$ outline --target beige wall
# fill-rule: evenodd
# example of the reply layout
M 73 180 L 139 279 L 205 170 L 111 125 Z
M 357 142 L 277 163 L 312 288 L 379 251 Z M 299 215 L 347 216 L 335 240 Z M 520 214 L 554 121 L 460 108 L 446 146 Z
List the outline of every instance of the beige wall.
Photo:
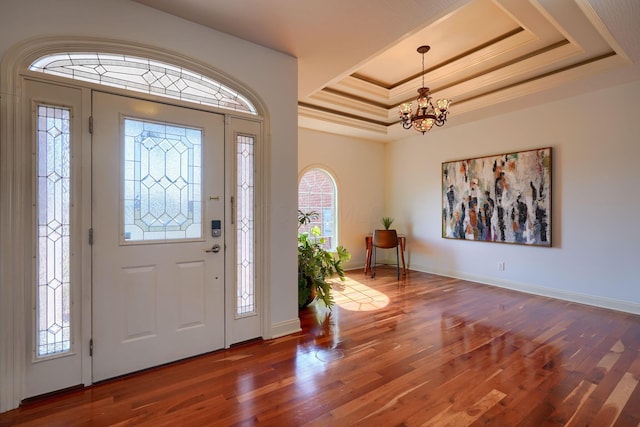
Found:
M 346 264 L 346 268 L 359 268 L 365 264 L 364 236 L 372 231 L 381 217 L 385 214 L 384 202 L 386 166 L 384 159 L 384 144 L 304 129 L 299 129 L 298 160 L 298 181 L 306 169 L 316 166 L 324 169 L 332 174 L 337 183 L 338 197 L 339 224 L 338 233 L 339 244 L 345 246 L 352 255 L 351 261 Z
M 408 260 L 412 269 L 458 277 L 565 299 L 640 313 L 640 290 L 637 267 L 640 256 L 640 228 L 637 217 L 640 210 L 640 136 L 637 101 L 640 97 L 640 83 L 631 83 L 467 124 L 436 129 L 423 136 L 419 134 L 384 146 L 358 141 L 345 152 L 346 138 L 300 130 L 299 170 L 311 162 L 311 154 L 325 147 L 330 154 L 318 159 L 337 172 L 337 178 L 350 196 L 342 199 L 341 210 L 347 212 L 348 243 L 360 241 L 365 233 L 374 227 L 382 213 L 395 218 L 394 226 L 408 237 Z M 553 147 L 553 248 L 545 248 L 505 244 L 441 239 L 441 162 L 548 146 Z M 372 193 L 362 176 L 373 176 L 380 188 L 386 188 L 384 203 L 378 190 Z M 389 163 L 384 180 L 372 172 L 369 165 Z M 359 250 L 353 264 L 364 262 Z M 498 271 L 499 262 L 505 262 L 505 271 Z

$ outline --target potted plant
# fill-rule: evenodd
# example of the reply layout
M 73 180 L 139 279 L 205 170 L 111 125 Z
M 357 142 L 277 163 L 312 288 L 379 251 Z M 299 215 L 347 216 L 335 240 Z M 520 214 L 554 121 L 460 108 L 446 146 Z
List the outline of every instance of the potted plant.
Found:
M 392 222 L 393 224 L 394 219 L 390 217 L 381 217 L 381 223 L 385 229 L 378 229 L 374 230 L 374 234 L 377 241 L 373 243 L 378 247 L 383 248 L 394 248 L 397 244 L 397 233 L 395 229 L 390 229 Z
M 381 222 L 383 225 L 385 230 L 389 230 L 392 223 L 393 223 L 394 219 L 389 217 L 382 217 Z
M 335 253 L 327 251 L 324 247 L 325 239 L 320 236 L 320 228 L 314 225 L 309 232 L 301 232 L 300 228 L 318 217 L 318 213 L 314 211 L 306 213 L 298 210 L 298 292 L 299 308 L 306 306 L 316 299 L 321 299 L 330 309 L 334 302 L 331 292 L 331 284 L 326 280 L 336 275 L 343 281 L 345 276 L 342 264 L 350 259 L 350 254 L 343 246 L 338 246 Z
M 400 278 L 399 257 L 398 247 L 399 245 L 399 241 L 397 233 L 395 229 L 390 229 L 392 222 L 393 224 L 394 219 L 390 217 L 382 217 L 381 220 L 384 229 L 375 229 L 373 234 L 371 246 L 373 257 L 373 268 L 371 268 L 371 277 L 375 277 L 376 248 L 389 249 L 396 248 L 396 262 L 398 270 L 398 279 Z

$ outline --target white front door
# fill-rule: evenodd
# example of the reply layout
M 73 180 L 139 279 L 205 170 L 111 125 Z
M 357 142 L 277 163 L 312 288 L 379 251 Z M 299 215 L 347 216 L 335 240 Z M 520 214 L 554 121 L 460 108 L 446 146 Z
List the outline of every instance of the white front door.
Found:
M 98 381 L 214 350 L 224 347 L 224 286 L 225 247 L 224 190 L 224 117 L 220 115 L 94 91 L 93 100 L 93 172 L 92 211 L 93 243 L 92 256 L 93 278 L 93 382 Z

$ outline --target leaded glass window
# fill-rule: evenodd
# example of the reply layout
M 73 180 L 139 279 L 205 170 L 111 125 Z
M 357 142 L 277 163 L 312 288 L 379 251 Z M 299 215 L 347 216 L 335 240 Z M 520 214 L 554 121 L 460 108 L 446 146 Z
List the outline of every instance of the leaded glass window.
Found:
M 67 108 L 49 105 L 38 105 L 36 125 L 37 201 L 37 299 L 36 322 L 37 328 L 36 357 L 50 356 L 71 351 L 70 245 L 71 240 L 70 229 L 70 180 L 71 176 L 70 125 L 71 111 Z
M 203 130 L 196 128 L 124 118 L 124 240 L 128 242 L 164 240 L 200 239 L 202 235 L 202 190 L 201 185 L 202 167 L 201 163 Z
M 235 221 L 237 225 L 237 255 L 236 259 L 237 277 L 236 283 L 237 293 L 236 315 L 245 315 L 255 313 L 255 245 L 254 208 L 255 200 L 254 189 L 255 137 L 246 135 L 237 135 L 237 161 L 237 175 L 236 179 L 237 209 Z
M 90 53 L 73 52 L 46 55 L 33 62 L 29 68 L 30 70 L 109 86 L 201 104 L 257 115 L 256 108 L 245 97 L 228 87 L 207 77 L 179 67 L 159 61 L 127 55 L 100 53 Z

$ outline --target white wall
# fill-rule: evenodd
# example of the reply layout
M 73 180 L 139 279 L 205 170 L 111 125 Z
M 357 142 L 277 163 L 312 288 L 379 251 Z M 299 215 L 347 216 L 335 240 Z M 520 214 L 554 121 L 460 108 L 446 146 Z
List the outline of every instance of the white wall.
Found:
M 398 230 L 408 233 L 408 249 L 411 268 L 593 304 L 640 313 L 640 277 L 637 270 L 640 259 L 640 228 L 638 217 L 640 210 L 640 124 L 637 101 L 640 97 L 640 83 L 631 83 L 468 124 L 439 129 L 388 145 L 385 154 L 393 164 L 389 177 L 389 214 L 396 218 Z M 552 228 L 552 248 L 442 239 L 441 234 L 441 162 L 543 147 L 553 147 Z M 505 271 L 498 271 L 498 262 L 505 262 Z
M 352 255 L 351 261 L 345 264 L 345 268 L 361 268 L 365 262 L 365 246 L 364 237 L 376 227 L 381 217 L 385 215 L 384 201 L 386 167 L 383 156 L 384 144 L 305 129 L 299 129 L 298 160 L 298 180 L 304 171 L 310 167 L 321 167 L 331 172 L 337 183 L 338 190 L 339 232 L 339 244 L 345 246 Z
M 266 207 L 270 211 L 271 223 L 267 226 L 271 239 L 269 253 L 274 254 L 268 267 L 272 285 L 271 294 L 271 323 L 281 330 L 298 323 L 296 288 L 296 252 L 295 244 L 297 195 L 296 191 L 297 161 L 297 62 L 294 58 L 168 15 L 129 0 L 59 0 L 55 1 L 27 0 L 0 0 L 0 58 L 15 44 L 31 38 L 55 35 L 67 35 L 118 39 L 173 51 L 210 65 L 255 92 L 266 107 L 270 125 L 270 134 L 265 136 L 271 141 L 270 163 L 274 165 L 272 174 L 268 177 L 270 198 Z

